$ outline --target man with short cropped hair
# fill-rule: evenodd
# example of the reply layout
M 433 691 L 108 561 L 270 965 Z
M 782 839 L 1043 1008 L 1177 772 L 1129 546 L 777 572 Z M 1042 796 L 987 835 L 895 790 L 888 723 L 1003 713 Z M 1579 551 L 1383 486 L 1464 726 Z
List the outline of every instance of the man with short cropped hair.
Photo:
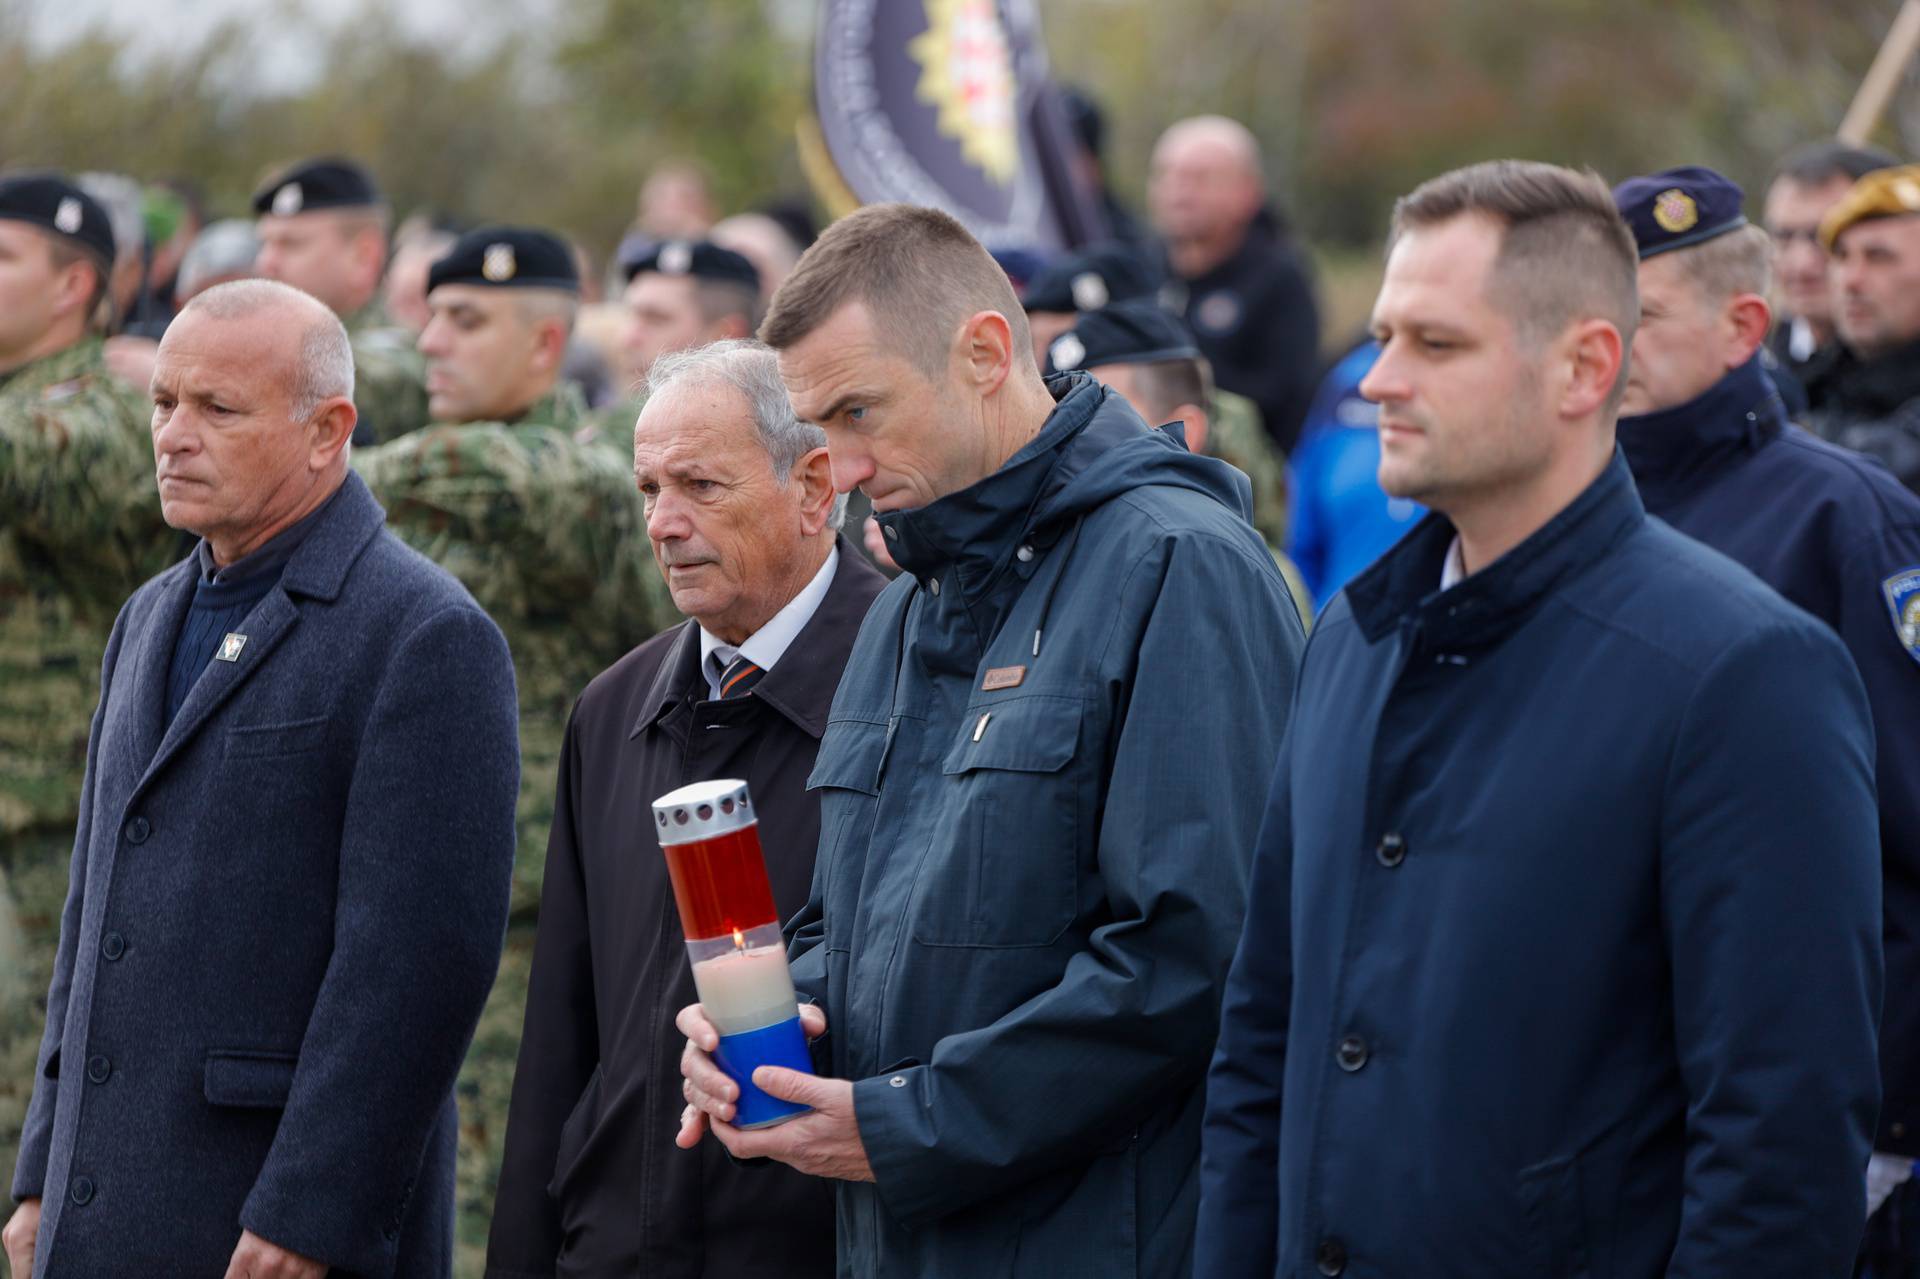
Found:
M 1398 202 L 1371 330 L 1382 348 L 1362 387 L 1380 410 L 1382 488 L 1434 512 L 1337 596 L 1317 622 L 1264 824 L 1208 1090 L 1197 1277 L 1314 1273 L 1527 1279 L 1599 1269 L 1615 1275 L 1839 1276 L 1849 1272 L 1865 1218 L 1864 1181 L 1880 1084 L 1874 1044 L 1882 989 L 1879 843 L 1870 712 L 1852 661 L 1833 633 L 1724 556 L 1647 517 L 1613 431 L 1639 312 L 1635 242 L 1599 177 L 1538 163 L 1499 160 L 1440 175 Z M 1656 207 L 1677 226 L 1686 207 L 1671 197 Z
M 718 1039 L 698 1005 L 684 1009 L 687 1148 L 711 1129 L 737 1158 L 769 1157 L 835 1183 L 841 1276 L 1185 1276 L 1190 1269 L 1201 1088 L 1264 778 L 1283 730 L 1303 628 L 1265 545 L 1247 523 L 1248 483 L 1224 462 L 1191 454 L 1084 373 L 1043 380 L 1008 276 L 954 218 L 931 208 L 869 205 L 827 229 L 779 291 L 763 328 L 797 417 L 824 429 L 835 489 L 865 491 L 902 573 L 880 596 L 854 644 L 808 783 L 820 796 L 821 839 L 811 898 L 793 922 L 794 973 L 828 1078 L 762 1068 L 752 1082 L 813 1112 L 761 1132 L 732 1127 L 737 1089 L 709 1057 Z
M 1906 486 L 1920 493 L 1920 169 L 1919 165 L 1874 171 L 1856 183 L 1823 220 L 1819 235 L 1832 256 L 1831 277 L 1839 342 L 1807 376 L 1810 410 L 1806 423 L 1825 439 L 1881 459 Z
M 145 400 L 110 372 L 94 322 L 117 247 L 105 210 L 78 185 L 55 173 L 20 173 L 0 177 L 0 922 L 0 1061 L 27 1061 L 44 1028 L 37 1000 L 47 991 L 79 804 L 90 721 L 98 703 L 101 662 L 116 613 L 130 591 L 183 553 L 178 536 L 165 527 L 153 488 L 152 453 Z M 0 1089 L 0 1170 L 11 1166 L 30 1079 Z
M 356 372 L 357 446 L 389 440 L 425 424 L 427 412 L 422 370 L 411 333 L 395 325 L 380 303 L 379 290 L 386 263 L 392 212 L 370 174 L 354 161 L 324 157 L 295 164 L 270 178 L 255 191 L 252 202 L 261 246 L 256 265 L 259 275 L 300 288 L 328 305 L 344 322 L 354 345 Z
M 1920 609 L 1920 500 L 1875 463 L 1788 425 L 1757 350 L 1768 329 L 1768 246 L 1762 232 L 1743 219 L 1740 188 L 1712 170 L 1683 167 L 1633 179 L 1617 187 L 1614 195 L 1638 242 L 1641 312 L 1618 437 L 1648 512 L 1731 557 L 1833 629 L 1850 651 L 1867 690 L 1874 723 L 1888 988 L 1920 988 L 1920 671 L 1920 630 L 1908 625 L 1906 611 Z M 1870 1214 L 1911 1171 L 1920 1133 L 1920 1008 L 1892 999 L 1883 1013 L 1880 1035 L 1883 1099 L 1876 1135 Z
M 499 632 L 457 583 L 383 531 L 381 509 L 346 464 L 354 417 L 352 352 L 343 326 L 322 303 L 285 285 L 259 280 L 222 285 L 189 302 L 162 339 L 153 378 L 152 446 L 161 505 L 170 524 L 199 536 L 192 555 L 138 589 L 122 610 L 107 648 L 34 1087 L 11 1189 L 21 1205 L 1 1236 L 16 1272 L 46 1279 L 159 1274 L 314 1279 L 332 1272 L 449 1277 L 452 1265 L 456 1072 L 497 965 L 508 894 L 517 767 L 511 662 Z
M 1293 448 L 1318 377 L 1319 316 L 1307 260 L 1270 204 L 1257 140 L 1243 124 L 1217 115 L 1179 120 L 1161 135 L 1152 157 L 1147 201 L 1155 228 L 1164 241 L 1172 279 L 1166 298 L 1188 321 L 1221 386 L 1248 397 L 1258 406 L 1264 427 L 1282 454 Z
M 1767 344 L 1789 373 L 1803 381 L 1816 357 L 1837 340 L 1827 250 L 1818 238 L 1821 221 L 1857 180 L 1871 172 L 1899 164 L 1894 155 L 1876 147 L 1856 147 L 1830 140 L 1806 144 L 1786 154 L 1767 190 L 1762 222 L 1772 242 L 1779 311 Z

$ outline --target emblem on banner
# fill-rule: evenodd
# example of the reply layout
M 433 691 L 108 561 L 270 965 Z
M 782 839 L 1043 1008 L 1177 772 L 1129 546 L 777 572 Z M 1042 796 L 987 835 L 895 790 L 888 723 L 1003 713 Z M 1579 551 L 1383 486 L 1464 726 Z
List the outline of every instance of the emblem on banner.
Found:
M 908 43 L 908 51 L 923 67 L 916 96 L 937 109 L 939 132 L 958 141 L 964 158 L 1002 186 L 1012 182 L 1019 168 L 1019 144 L 1015 105 L 1016 87 L 1011 55 L 997 5 L 991 0 L 926 0 L 928 30 Z

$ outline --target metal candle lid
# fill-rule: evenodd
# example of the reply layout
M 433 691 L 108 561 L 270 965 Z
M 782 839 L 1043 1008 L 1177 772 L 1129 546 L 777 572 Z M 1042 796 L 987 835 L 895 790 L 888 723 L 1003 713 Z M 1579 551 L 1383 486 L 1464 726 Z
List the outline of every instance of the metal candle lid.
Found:
M 689 843 L 737 831 L 755 824 L 756 815 L 750 804 L 747 782 L 735 778 L 692 783 L 657 799 L 653 803 L 658 841 L 662 846 Z

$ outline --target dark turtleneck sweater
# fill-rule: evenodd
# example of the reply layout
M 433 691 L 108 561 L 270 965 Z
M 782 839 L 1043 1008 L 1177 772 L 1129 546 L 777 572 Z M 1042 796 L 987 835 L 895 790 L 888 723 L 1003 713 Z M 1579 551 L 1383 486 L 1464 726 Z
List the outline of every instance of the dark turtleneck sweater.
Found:
M 165 722 L 170 726 L 199 678 L 230 635 L 240 637 L 234 658 L 244 651 L 244 621 L 257 605 L 279 582 L 286 564 L 340 494 L 338 489 L 311 512 L 235 562 L 222 568 L 216 565 L 209 543 L 203 538 L 193 551 L 200 570 L 194 593 L 174 647 L 169 668 Z

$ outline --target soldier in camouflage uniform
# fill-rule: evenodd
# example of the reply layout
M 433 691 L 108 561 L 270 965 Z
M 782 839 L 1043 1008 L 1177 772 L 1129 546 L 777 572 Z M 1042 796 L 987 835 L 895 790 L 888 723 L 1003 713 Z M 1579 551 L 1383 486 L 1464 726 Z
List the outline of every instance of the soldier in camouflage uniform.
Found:
M 1311 596 L 1298 572 L 1282 551 L 1286 529 L 1285 471 L 1250 401 L 1214 387 L 1206 364 L 1180 317 L 1152 300 L 1133 300 L 1079 313 L 1074 327 L 1054 341 L 1049 350 L 1050 365 L 1060 371 L 1083 368 L 1123 396 L 1150 424 L 1181 422 L 1190 448 L 1228 462 L 1249 476 L 1254 504 L 1250 523 L 1262 534 L 1293 595 L 1304 622 L 1312 617 Z
M 386 260 L 391 212 L 368 173 L 348 160 L 318 159 L 291 166 L 262 185 L 252 197 L 261 247 L 256 266 L 261 275 L 301 288 L 331 307 L 347 327 L 355 358 L 356 446 L 387 441 L 424 425 L 429 418 L 423 364 L 410 332 L 388 319 L 378 295 Z
M 572 703 L 593 676 L 656 632 L 681 620 L 653 560 L 628 445 L 623 454 L 573 438 L 586 416 L 578 391 L 558 379 L 579 295 L 573 258 L 559 238 L 531 228 L 490 227 L 468 233 L 429 270 L 430 321 L 419 338 L 434 425 L 356 454 L 353 464 L 385 507 L 394 532 L 457 576 L 501 627 L 513 655 L 519 698 L 522 769 L 512 915 L 503 966 L 462 1075 L 463 1124 L 459 1195 L 463 1246 L 484 1244 L 524 1006 L 527 967 L 544 865 L 561 743 Z
M 146 400 L 109 374 L 91 323 L 115 254 L 105 211 L 64 178 L 39 174 L 0 179 L 0 1170 L 12 1169 L 33 1075 L 74 839 L 86 749 L 106 641 L 122 601 L 182 548 L 160 518 Z
M 719 340 L 752 337 L 763 309 L 758 271 L 745 256 L 707 241 L 672 241 L 655 244 L 642 254 L 621 263 L 627 282 L 623 300 L 628 313 L 623 337 L 621 379 L 631 390 L 595 416 L 582 436 L 632 456 L 634 427 L 646 400 L 641 389 L 654 360 L 663 354 L 700 347 Z

